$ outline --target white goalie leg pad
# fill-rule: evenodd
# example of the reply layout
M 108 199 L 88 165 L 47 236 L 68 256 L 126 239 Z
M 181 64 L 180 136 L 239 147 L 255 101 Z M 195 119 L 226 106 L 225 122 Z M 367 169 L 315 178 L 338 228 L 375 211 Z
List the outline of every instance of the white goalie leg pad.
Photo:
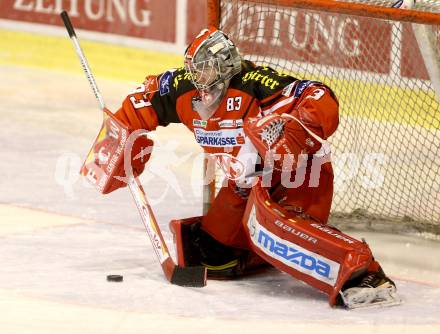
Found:
M 354 287 L 340 292 L 341 297 L 344 303 L 346 308 L 351 309 L 362 308 L 381 307 L 385 307 L 397 305 L 403 303 L 396 291 L 396 287 L 388 282 L 375 288 L 367 287 Z

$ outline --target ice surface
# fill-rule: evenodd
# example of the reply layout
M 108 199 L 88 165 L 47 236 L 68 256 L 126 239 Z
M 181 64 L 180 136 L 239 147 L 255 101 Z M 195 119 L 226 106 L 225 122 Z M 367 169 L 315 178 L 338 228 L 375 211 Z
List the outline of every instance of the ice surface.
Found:
M 84 77 L 40 70 L 2 66 L 0 88 L 0 203 L 8 204 L 0 208 L 0 331 L 5 333 L 94 332 L 116 333 L 139 332 L 220 332 L 246 330 L 253 333 L 270 331 L 329 332 L 353 331 L 362 332 L 434 332 L 440 328 L 440 248 L 438 242 L 407 236 L 354 232 L 355 237 L 365 237 L 385 269 L 395 281 L 405 302 L 398 307 L 352 311 L 329 308 L 325 295 L 277 271 L 235 281 L 209 281 L 206 288 L 183 288 L 171 285 L 164 279 L 129 193 L 125 189 L 104 197 L 78 179 L 77 172 L 100 126 L 101 114 Z M 201 188 L 192 185 L 191 168 L 200 150 L 192 141 L 192 136 L 182 127 L 174 126 L 155 133 L 158 147 L 151 163 L 157 167 L 143 176 L 147 193 L 153 199 L 155 211 L 170 246 L 172 240 L 167 226 L 169 219 L 193 216 L 201 213 Z M 97 79 L 109 108 L 115 110 L 127 93 L 136 86 L 129 83 L 104 81 Z M 24 226 L 21 230 L 7 227 L 7 205 L 39 209 L 35 211 L 26 211 L 14 221 Z M 38 210 L 60 214 L 51 218 L 61 223 L 42 227 L 37 221 L 48 218 Z M 159 171 L 163 163 L 169 167 L 167 175 L 177 181 L 168 186 Z M 108 274 L 124 274 L 124 283 L 110 283 L 105 280 Z M 67 223 L 66 217 L 79 220 Z

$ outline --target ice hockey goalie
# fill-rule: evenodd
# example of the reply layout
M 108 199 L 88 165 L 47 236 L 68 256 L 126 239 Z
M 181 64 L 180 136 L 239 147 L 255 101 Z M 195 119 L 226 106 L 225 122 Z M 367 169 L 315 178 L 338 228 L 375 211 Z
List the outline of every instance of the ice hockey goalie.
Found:
M 274 267 L 320 290 L 328 295 L 330 305 L 340 305 L 351 308 L 375 305 L 394 305 L 400 302 L 395 285 L 385 274 L 366 243 L 355 239 L 327 224 L 333 193 L 333 174 L 330 156 L 330 148 L 326 140 L 336 131 L 339 123 L 337 98 L 329 87 L 319 82 L 295 78 L 243 59 L 233 42 L 221 31 L 211 27 L 202 31 L 188 47 L 184 57 L 184 67 L 148 77 L 138 89 L 127 97 L 115 116 L 132 130 L 143 129 L 153 131 L 159 126 L 166 126 L 171 123 L 181 123 L 193 132 L 196 141 L 208 153 L 215 157 L 230 178 L 220 190 L 205 216 L 173 221 L 169 225 L 175 237 L 179 266 L 206 266 L 210 278 L 227 279 L 248 275 L 269 267 Z M 142 172 L 144 162 L 133 161 L 135 173 Z M 124 185 L 119 179 L 105 192 L 110 192 Z M 137 145 L 134 149 L 140 151 L 143 145 Z M 119 176 L 125 176 L 121 168 Z M 144 140 L 145 146 L 152 143 Z M 134 158 L 138 152 L 131 152 Z

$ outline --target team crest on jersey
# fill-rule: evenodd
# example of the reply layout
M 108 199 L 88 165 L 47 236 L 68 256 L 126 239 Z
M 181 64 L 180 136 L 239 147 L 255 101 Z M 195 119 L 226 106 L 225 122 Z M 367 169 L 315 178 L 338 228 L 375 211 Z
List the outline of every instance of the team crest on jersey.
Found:
M 174 71 L 167 71 L 160 77 L 159 86 L 159 91 L 161 96 L 162 96 L 169 93 L 170 91 L 171 84 L 172 78 L 172 72 Z
M 226 129 L 214 131 L 209 131 L 198 128 L 194 128 L 194 133 L 196 140 L 201 146 L 210 147 L 229 147 L 242 146 L 245 142 L 244 132 L 242 128 L 234 129 Z
M 146 78 L 144 82 L 145 89 L 145 93 L 152 93 L 158 91 L 158 85 L 157 76 L 152 75 L 147 77 Z
M 243 127 L 243 120 L 241 119 L 226 119 L 219 122 L 218 123 L 220 128 L 236 128 Z
M 314 84 L 320 84 L 320 82 L 307 80 L 302 80 L 296 85 L 294 93 L 294 97 L 297 98 L 303 93 L 306 88 Z
M 207 121 L 197 119 L 193 119 L 193 127 L 199 127 L 206 128 L 207 124 Z

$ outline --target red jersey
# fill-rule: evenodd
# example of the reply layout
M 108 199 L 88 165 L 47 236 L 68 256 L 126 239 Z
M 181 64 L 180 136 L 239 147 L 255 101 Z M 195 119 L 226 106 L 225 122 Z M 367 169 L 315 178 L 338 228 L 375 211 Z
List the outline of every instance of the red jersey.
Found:
M 325 139 L 334 132 L 338 124 L 337 107 L 337 102 L 331 90 L 320 82 L 304 80 L 300 80 L 288 75 L 281 74 L 268 67 L 255 66 L 250 62 L 245 61 L 242 72 L 233 77 L 223 98 L 216 111 L 208 120 L 204 121 L 193 108 L 194 100 L 198 97 L 198 92 L 192 84 L 188 73 L 182 68 L 166 72 L 156 76 L 149 76 L 141 87 L 127 97 L 118 111 L 116 117 L 134 130 L 142 128 L 153 131 L 157 126 L 166 126 L 171 123 L 183 123 L 194 135 L 195 139 L 207 153 L 229 153 L 236 156 L 240 149 L 245 143 L 245 134 L 243 130 L 243 125 L 248 118 L 265 116 L 272 113 L 294 113 L 297 117 L 299 104 L 306 112 L 299 114 L 301 121 Z
M 134 130 L 141 129 L 153 130 L 158 126 L 166 126 L 171 123 L 183 123 L 194 135 L 195 139 L 207 153 L 223 153 L 240 158 L 240 150 L 245 151 L 249 140 L 242 128 L 248 119 L 262 117 L 274 113 L 281 114 L 285 113 L 293 115 L 310 131 L 325 140 L 336 130 L 338 123 L 338 102 L 330 88 L 320 82 L 297 79 L 289 75 L 281 74 L 268 67 L 256 66 L 244 60 L 241 72 L 232 78 L 225 94 L 215 112 L 208 120 L 202 120 L 193 105 L 200 94 L 190 81 L 190 75 L 182 68 L 166 72 L 156 76 L 149 76 L 141 87 L 127 97 L 116 114 L 117 118 Z M 328 220 L 333 191 L 333 172 L 328 158 L 321 168 L 319 187 L 304 184 L 290 190 L 278 183 L 273 185 L 272 198 L 286 207 L 293 208 L 298 214 L 304 214 L 324 223 Z M 239 189 L 235 184 L 222 190 L 203 222 L 203 228 L 220 241 L 226 244 L 243 246 L 244 238 L 240 230 L 240 220 L 243 214 L 245 198 L 232 198 L 236 195 L 241 196 Z M 311 155 L 317 153 L 321 148 L 321 143 L 305 131 L 306 139 L 313 143 L 305 148 L 305 152 Z M 311 167 L 308 165 L 305 180 L 309 181 Z M 230 224 L 217 224 L 226 219 L 221 215 L 226 215 Z M 246 160 L 245 165 L 253 165 Z M 235 214 L 230 210 L 234 206 Z

